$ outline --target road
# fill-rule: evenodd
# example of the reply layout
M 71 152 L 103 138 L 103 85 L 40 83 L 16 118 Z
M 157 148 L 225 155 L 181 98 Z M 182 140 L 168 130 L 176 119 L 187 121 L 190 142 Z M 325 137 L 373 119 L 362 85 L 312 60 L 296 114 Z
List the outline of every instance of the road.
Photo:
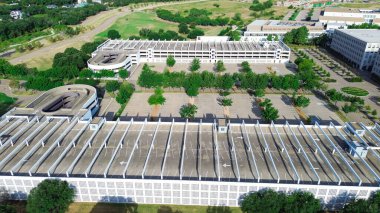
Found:
M 33 61 L 39 60 L 40 61 L 50 61 L 47 63 L 50 63 L 55 54 L 59 52 L 63 52 L 66 48 L 71 47 L 80 48 L 81 45 L 87 42 L 90 42 L 94 40 L 95 36 L 111 26 L 116 20 L 132 12 L 129 8 L 124 7 L 102 12 L 85 20 L 80 26 L 94 26 L 94 28 L 76 36 L 54 43 L 21 55 L 14 58 L 9 59 L 10 63 L 17 64 L 24 63 L 33 68 Z M 179 2 L 161 3 L 135 9 L 133 11 L 139 11 L 147 9 L 151 9 L 169 4 L 171 5 L 176 4 L 183 4 L 195 2 L 204 1 L 205 0 L 198 0 L 194 1 L 185 1 Z

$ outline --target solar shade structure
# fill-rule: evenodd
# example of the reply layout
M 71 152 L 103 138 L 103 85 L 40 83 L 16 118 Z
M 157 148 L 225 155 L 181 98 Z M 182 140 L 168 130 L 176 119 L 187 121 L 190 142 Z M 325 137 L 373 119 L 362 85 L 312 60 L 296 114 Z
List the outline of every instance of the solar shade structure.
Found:
M 0 132 L 3 143 L 0 147 L 0 184 L 12 192 L 15 199 L 25 199 L 26 194 L 44 178 L 61 178 L 70 182 L 77 190 L 77 200 L 91 202 L 103 201 L 108 202 L 127 202 L 168 204 L 223 205 L 237 206 L 241 195 L 248 192 L 266 188 L 289 192 L 299 189 L 310 191 L 323 200 L 328 208 L 338 207 L 354 197 L 367 198 L 371 192 L 379 189 L 380 177 L 380 169 L 376 166 L 379 162 L 378 138 L 380 137 L 379 126 L 365 127 L 367 132 L 364 136 L 353 135 L 346 130 L 345 126 L 326 125 L 306 125 L 275 124 L 245 123 L 228 123 L 228 133 L 218 132 L 216 123 L 187 122 L 149 122 L 100 120 L 100 129 L 89 129 L 90 121 L 81 121 L 77 118 L 57 117 L 37 117 L 30 116 L 28 120 L 22 117 L 14 117 L 0 123 Z M 366 158 L 355 158 L 347 151 L 350 140 L 362 141 L 367 144 L 369 151 Z

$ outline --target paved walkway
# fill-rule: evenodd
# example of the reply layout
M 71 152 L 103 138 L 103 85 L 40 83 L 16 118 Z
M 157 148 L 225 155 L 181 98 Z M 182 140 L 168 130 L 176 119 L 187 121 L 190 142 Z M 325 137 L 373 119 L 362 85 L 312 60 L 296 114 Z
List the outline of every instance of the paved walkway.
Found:
M 329 72 L 330 72 L 331 78 L 335 79 L 338 81 L 334 83 L 328 83 L 329 88 L 331 89 L 333 88 L 339 91 L 344 87 L 350 86 L 354 87 L 358 87 L 367 90 L 369 93 L 369 95 L 362 97 L 365 101 L 365 105 L 370 105 L 372 109 L 376 109 L 379 114 L 380 110 L 380 105 L 376 103 L 376 98 L 380 96 L 380 91 L 379 86 L 372 82 L 367 81 L 367 80 L 368 79 L 364 78 L 363 82 L 349 82 L 347 81 L 342 77 L 337 74 L 332 70 L 328 67 L 321 61 L 315 57 L 306 50 L 302 50 L 305 52 L 312 58 L 313 58 L 317 65 L 322 66 L 322 68 Z M 351 120 L 351 118 L 360 121 L 367 120 L 361 116 L 353 116 L 355 117 L 350 116 L 350 114 L 352 115 L 357 113 L 350 113 L 349 116 Z M 356 114 L 360 114 L 362 113 L 358 113 Z

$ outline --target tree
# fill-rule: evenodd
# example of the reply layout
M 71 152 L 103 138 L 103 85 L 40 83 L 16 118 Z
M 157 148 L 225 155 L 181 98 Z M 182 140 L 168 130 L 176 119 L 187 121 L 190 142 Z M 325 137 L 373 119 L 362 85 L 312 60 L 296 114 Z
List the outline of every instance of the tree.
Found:
M 303 108 L 308 106 L 310 103 L 310 99 L 302 95 L 301 96 L 295 97 L 293 97 L 293 101 L 295 106 L 299 107 L 303 107 Z
M 222 72 L 226 70 L 225 66 L 224 65 L 223 61 L 219 60 L 218 60 L 216 64 L 216 67 L 215 68 L 217 72 Z
M 338 101 L 342 101 L 344 98 L 343 94 L 339 92 L 335 89 L 331 89 L 327 91 L 326 90 L 326 95 L 331 101 L 335 102 L 335 107 Z
M 368 200 L 360 199 L 355 200 L 347 204 L 343 207 L 343 213 L 376 213 L 380 212 L 380 191 L 377 191 L 372 194 Z
M 128 72 L 126 69 L 120 69 L 118 73 L 120 78 L 124 79 L 123 80 L 129 77 L 129 73 Z
M 76 67 L 80 70 L 86 67 L 87 67 L 87 61 L 90 57 L 85 53 L 81 51 L 74 48 L 68 48 L 62 53 L 58 53 L 54 56 L 53 63 L 53 68 L 62 67 Z
M 67 181 L 63 181 L 56 179 L 46 179 L 38 184 L 39 185 L 31 190 L 27 200 L 27 207 L 26 205 L 27 212 L 34 213 L 40 213 L 61 212 L 63 213 L 67 211 L 70 204 L 74 202 L 75 193 L 74 189 L 70 187 Z
M 273 41 L 273 35 L 271 34 L 270 33 L 267 37 L 268 42 L 269 41 Z
M 316 213 L 320 211 L 321 209 L 321 205 L 320 200 L 315 198 L 313 194 L 309 192 L 299 191 L 295 191 L 286 197 L 285 205 L 283 208 L 284 212 L 299 212 L 312 213 Z
M 117 30 L 109 30 L 107 34 L 107 37 L 111 39 L 117 39 L 121 38 L 121 36 Z
M 196 29 L 192 29 L 188 34 L 188 38 L 193 39 L 194 39 L 199 36 L 203 36 L 204 35 L 204 31 L 198 28 L 194 28 Z
M 255 96 L 258 97 L 262 97 L 266 94 L 265 93 L 264 89 L 256 89 L 255 92 Z
M 182 23 L 181 22 L 178 26 L 179 29 L 178 32 L 184 34 L 188 34 L 190 31 L 187 25 L 188 24 Z
M 125 82 L 120 86 L 119 91 L 116 97 L 116 101 L 120 104 L 124 104 L 128 102 L 134 91 L 134 88 L 132 84 Z
M 371 112 L 372 116 L 377 116 L 377 110 L 375 109 Z
M 88 42 L 82 45 L 80 50 L 88 55 L 89 55 L 95 51 L 100 44 L 104 42 L 104 40 L 99 41 L 89 42 Z
M 186 89 L 186 94 L 191 97 L 195 97 L 198 96 L 199 92 L 199 88 L 195 86 L 192 86 Z
M 198 71 L 200 68 L 200 60 L 196 58 L 194 58 L 191 63 L 190 67 L 190 71 L 195 72 L 193 71 Z
M 163 105 L 166 101 L 166 99 L 163 95 L 163 91 L 160 87 L 156 88 L 154 94 L 149 97 L 148 101 L 149 105 Z
M 294 34 L 294 38 L 293 42 L 296 44 L 307 44 L 308 42 L 308 34 L 309 36 L 308 30 L 306 26 L 303 26 L 295 30 Z
M 88 69 L 82 69 L 84 70 L 80 71 L 79 76 L 81 78 L 91 78 L 93 75 L 94 74 L 92 70 Z
M 194 118 L 196 113 L 197 113 L 197 109 L 198 109 L 196 105 L 192 104 L 186 104 L 188 105 L 183 105 L 180 109 L 180 116 L 183 118 L 188 118 L 186 119 Z
M 262 112 L 262 116 L 264 120 L 268 122 L 270 121 L 274 121 L 278 119 L 279 117 L 278 113 L 280 112 L 275 108 L 272 106 L 267 106 L 267 108 L 266 106 Z
M 227 73 L 222 76 L 217 76 L 216 83 L 216 85 L 215 86 L 220 89 L 224 90 L 228 90 L 232 88 L 235 82 L 231 75 L 230 75 Z
M 107 92 L 112 93 L 110 92 L 114 93 L 117 89 L 118 90 L 120 86 L 119 82 L 115 80 L 110 80 L 112 81 L 108 81 L 107 80 L 106 85 L 105 87 Z
M 220 105 L 225 107 L 232 106 L 233 101 L 231 100 L 233 99 L 227 98 L 221 98 L 220 100 L 219 98 L 219 103 Z
M 173 67 L 175 65 L 176 61 L 172 55 L 169 55 L 166 60 L 166 63 L 168 67 Z
M 294 39 L 294 35 L 290 32 L 288 32 L 284 35 L 283 40 L 283 42 L 287 44 L 292 44 Z
M 272 106 L 271 100 L 267 98 L 264 100 L 265 101 L 259 103 L 259 106 L 264 108 L 267 107 Z
M 253 192 L 248 194 L 243 197 L 243 201 L 241 203 L 241 207 L 242 211 L 246 213 L 250 212 L 259 213 L 279 213 L 282 208 L 284 204 L 286 197 L 284 193 L 279 193 L 269 189 L 267 190 L 261 190 L 257 192 Z
M 248 61 L 243 61 L 241 64 L 241 69 L 242 67 L 241 71 L 247 73 L 248 72 L 252 72 L 252 70 Z

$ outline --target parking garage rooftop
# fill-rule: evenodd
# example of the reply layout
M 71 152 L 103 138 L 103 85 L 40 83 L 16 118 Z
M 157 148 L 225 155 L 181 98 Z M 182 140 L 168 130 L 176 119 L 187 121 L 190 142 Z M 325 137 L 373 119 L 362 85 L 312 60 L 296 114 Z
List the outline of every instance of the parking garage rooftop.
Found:
M 108 40 L 99 46 L 96 52 L 102 51 L 107 52 L 118 52 L 135 53 L 142 50 L 146 51 L 149 49 L 153 49 L 156 51 L 164 51 L 168 50 L 173 51 L 180 51 L 184 52 L 191 51 L 209 51 L 214 48 L 217 51 L 276 51 L 277 49 L 281 49 L 285 51 L 289 51 L 288 47 L 280 42 L 265 42 L 243 41 L 200 41 L 164 41 L 142 40 Z
M 217 123 L 187 122 L 173 122 L 121 121 L 107 121 L 99 116 L 97 122 L 80 121 L 75 117 L 68 119 L 44 116 L 38 119 L 26 120 L 18 117 L 0 120 L 0 171 L 1 175 L 30 176 L 120 178 L 147 179 L 173 179 L 211 181 L 288 183 L 294 184 L 353 185 L 380 186 L 380 153 L 376 148 L 380 143 L 380 126 L 366 127 L 366 133 L 362 136 L 350 133 L 345 126 L 306 125 L 273 124 L 245 123 L 225 123 L 229 130 L 224 133 L 218 132 Z M 351 145 L 350 140 L 368 144 L 368 154 L 364 157 L 355 157 L 348 151 Z M 91 127 L 96 123 L 98 128 Z
M 23 107 L 15 107 L 5 115 L 8 116 L 17 116 L 32 117 L 36 115 L 43 116 L 41 115 L 52 116 L 80 116 L 87 112 L 87 109 L 85 109 L 85 104 L 89 105 L 90 98 L 96 97 L 96 89 L 90 86 L 84 85 L 67 85 L 52 89 L 43 93 L 30 103 Z

